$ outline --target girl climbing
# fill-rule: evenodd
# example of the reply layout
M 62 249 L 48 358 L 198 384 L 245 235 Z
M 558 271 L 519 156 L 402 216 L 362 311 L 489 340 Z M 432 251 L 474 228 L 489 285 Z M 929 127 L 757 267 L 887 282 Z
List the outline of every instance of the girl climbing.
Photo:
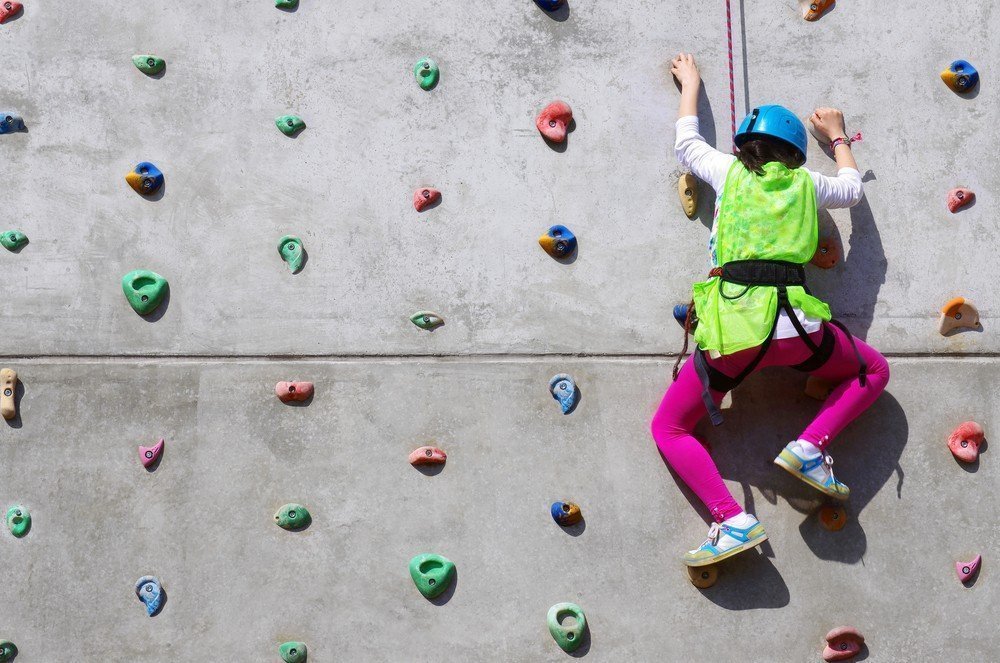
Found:
M 829 307 L 806 290 L 803 265 L 811 260 L 818 246 L 817 210 L 855 206 L 863 196 L 862 183 L 840 110 L 819 107 L 810 118 L 816 132 L 830 141 L 839 170 L 835 178 L 805 170 L 806 129 L 795 115 L 779 105 L 760 106 L 744 119 L 734 139 L 739 152 L 735 157 L 713 149 L 699 134 L 697 102 L 701 80 L 693 55 L 680 53 L 673 61 L 671 71 L 682 87 L 675 149 L 679 161 L 718 192 L 710 243 L 711 268 L 708 280 L 694 284 L 693 306 L 685 328 L 693 329 L 697 347 L 668 389 L 651 423 L 652 436 L 666 461 L 709 509 L 715 521 L 705 542 L 682 557 L 687 566 L 706 566 L 758 545 L 767 539 L 764 527 L 732 498 L 708 452 L 691 433 L 706 411 L 716 426 L 723 421 L 718 407 L 724 395 L 752 373 L 768 366 L 790 366 L 836 385 L 811 424 L 781 451 L 774 463 L 826 495 L 846 501 L 850 489 L 834 477 L 828 449 L 831 440 L 875 401 L 890 379 L 885 358 L 831 318 Z

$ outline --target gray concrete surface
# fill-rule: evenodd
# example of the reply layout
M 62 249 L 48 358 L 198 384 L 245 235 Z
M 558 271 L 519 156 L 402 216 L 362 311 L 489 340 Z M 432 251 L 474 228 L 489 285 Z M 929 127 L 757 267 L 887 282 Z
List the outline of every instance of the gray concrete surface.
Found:
M 648 439 L 647 422 L 664 388 L 681 335 L 669 312 L 704 272 L 712 193 L 705 187 L 698 220 L 686 220 L 676 201 L 673 144 L 677 94 L 665 64 L 680 49 L 698 53 L 706 86 L 701 105 L 704 134 L 723 149 L 730 141 L 724 3 L 577 0 L 555 21 L 528 0 L 508 3 L 301 0 L 297 12 L 277 11 L 270 0 L 165 3 L 30 0 L 22 17 L 0 27 L 0 105 L 23 113 L 29 132 L 0 137 L 2 225 L 26 231 L 32 242 L 17 255 L 1 250 L 0 358 L 23 378 L 22 419 L 0 429 L 0 505 L 25 502 L 36 521 L 27 539 L 0 536 L 0 634 L 21 646 L 19 661 L 273 661 L 283 639 L 306 640 L 312 661 L 563 661 L 543 626 L 547 607 L 564 599 L 580 602 L 593 626 L 588 661 L 724 660 L 735 645 L 747 661 L 814 661 L 827 628 L 851 622 L 868 636 L 872 661 L 989 661 L 997 647 L 991 560 L 998 482 L 987 454 L 976 472 L 954 463 L 942 440 L 956 423 L 974 417 L 990 432 L 997 421 L 996 228 L 998 94 L 990 68 L 1000 59 L 995 4 L 847 0 L 816 24 L 801 21 L 795 0 L 734 1 L 738 108 L 778 100 L 804 115 L 819 104 L 841 105 L 866 141 L 855 148 L 867 183 L 863 205 L 821 219 L 845 246 L 845 261 L 811 282 L 855 332 L 892 356 L 893 380 L 884 398 L 837 443 L 837 469 L 854 490 L 849 528 L 834 536 L 816 528 L 814 496 L 772 468 L 769 461 L 816 407 L 801 396 L 802 376 L 778 371 L 741 387 L 724 430 L 707 431 L 722 470 L 769 529 L 768 549 L 731 561 L 717 587 L 703 593 L 690 586 L 676 556 L 701 540 L 705 527 Z M 407 576 L 406 561 L 426 550 L 441 552 L 459 564 L 457 589 L 441 606 L 421 599 Z M 121 295 L 120 277 L 142 266 L 170 279 L 170 302 L 152 321 L 135 316 Z M 534 114 L 555 97 L 573 104 L 577 124 L 563 152 L 549 149 L 533 129 Z M 983 313 L 984 332 L 939 337 L 936 309 L 954 294 L 972 298 Z M 551 223 L 565 223 L 581 238 L 578 260 L 560 265 L 542 253 L 535 240 Z M 958 56 L 979 65 L 984 81 L 975 98 L 959 98 L 944 87 L 937 73 Z M 165 195 L 149 202 L 128 189 L 123 174 L 142 159 L 166 171 Z M 579 410 L 564 418 L 545 390 L 548 377 L 563 370 L 577 377 L 584 394 Z M 135 578 L 160 575 L 169 598 L 163 613 L 149 620 L 131 590 Z M 427 477 L 404 463 L 408 451 L 433 439 L 451 455 L 444 472 Z M 285 501 L 302 501 L 316 518 L 310 530 L 292 535 L 271 525 L 271 513 Z M 548 503 L 564 497 L 580 502 L 588 524 L 577 537 L 557 529 L 547 515 Z M 275 380 L 314 379 L 318 395 L 308 407 L 282 407 L 271 393 Z M 310 261 L 293 277 L 277 256 L 277 239 L 288 232 L 302 236 Z M 441 63 L 442 83 L 429 94 L 415 86 L 410 67 L 425 55 Z M 953 560 L 986 554 L 980 580 L 967 590 L 954 577 Z M 169 446 L 156 473 L 142 470 L 135 449 L 164 435 Z M 169 63 L 162 79 L 146 79 L 129 61 L 136 52 L 155 52 Z M 954 216 L 945 211 L 945 192 L 958 184 L 975 189 L 978 204 Z M 411 209 L 412 190 L 427 184 L 443 190 L 443 204 L 420 216 Z M 419 308 L 439 311 L 448 325 L 430 335 L 406 321 Z M 272 120 L 291 111 L 309 125 L 296 140 L 279 134 Z M 833 161 L 814 148 L 808 165 L 833 174 Z

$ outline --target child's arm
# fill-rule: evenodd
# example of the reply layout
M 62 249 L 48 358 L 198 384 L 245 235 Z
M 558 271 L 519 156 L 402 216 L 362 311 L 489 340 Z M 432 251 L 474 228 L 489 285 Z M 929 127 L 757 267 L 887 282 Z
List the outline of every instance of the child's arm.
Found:
M 711 147 L 700 134 L 697 113 L 697 103 L 701 83 L 700 74 L 693 55 L 681 53 L 671 62 L 671 72 L 681 85 L 681 90 L 675 147 L 676 155 L 682 166 L 689 168 L 694 175 L 711 185 L 717 192 L 721 190 L 735 157 L 723 153 Z
M 831 108 L 817 108 L 809 119 L 817 133 L 831 143 L 838 138 L 846 139 L 834 148 L 834 154 L 838 169 L 838 175 L 834 178 L 812 173 L 816 185 L 817 201 L 818 206 L 825 209 L 852 207 L 860 202 L 863 195 L 863 187 L 859 170 L 847 137 L 843 113 L 839 110 Z

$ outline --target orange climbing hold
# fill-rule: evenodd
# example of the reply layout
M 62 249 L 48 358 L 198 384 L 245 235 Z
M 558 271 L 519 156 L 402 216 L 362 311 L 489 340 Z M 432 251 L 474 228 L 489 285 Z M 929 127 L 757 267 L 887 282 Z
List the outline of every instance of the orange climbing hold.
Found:
M 947 206 L 951 213 L 955 213 L 960 209 L 971 204 L 975 201 L 975 193 L 969 189 L 960 187 L 953 189 L 948 193 Z
M 837 244 L 834 240 L 827 238 L 820 238 L 816 252 L 811 260 L 811 264 L 822 269 L 831 269 L 839 262 L 840 252 Z
M 712 564 L 708 566 L 694 567 L 687 567 L 689 578 L 692 583 L 700 589 L 706 589 L 711 587 L 718 581 L 718 568 Z
M 684 173 L 679 177 L 678 184 L 678 192 L 682 207 L 686 215 L 689 219 L 693 219 L 697 213 L 698 201 L 698 187 L 696 177 L 690 173 Z
M 939 323 L 940 334 L 945 335 L 954 330 L 961 328 L 978 329 L 980 326 L 979 313 L 975 306 L 962 297 L 957 297 L 948 301 L 941 310 L 941 317 Z
M 803 12 L 804 19 L 808 21 L 814 21 L 821 17 L 828 9 L 834 5 L 834 0 L 810 0 L 806 5 Z
M 846 524 L 848 519 L 846 511 L 842 506 L 832 505 L 828 505 L 821 508 L 819 514 L 819 519 L 822 526 L 829 531 L 840 531 Z
M 847 660 L 858 655 L 864 643 L 864 637 L 855 629 L 851 627 L 839 627 L 829 632 L 826 636 L 827 645 L 822 654 L 824 661 L 829 662 Z
M 978 459 L 979 451 L 985 437 L 983 428 L 977 422 L 969 421 L 959 425 L 949 437 L 947 443 L 950 450 L 957 459 L 966 463 L 973 463 Z
M 561 143 L 565 141 L 568 127 L 573 118 L 572 109 L 568 104 L 562 101 L 556 101 L 551 103 L 542 110 L 536 120 L 536 126 L 545 138 L 555 143 Z

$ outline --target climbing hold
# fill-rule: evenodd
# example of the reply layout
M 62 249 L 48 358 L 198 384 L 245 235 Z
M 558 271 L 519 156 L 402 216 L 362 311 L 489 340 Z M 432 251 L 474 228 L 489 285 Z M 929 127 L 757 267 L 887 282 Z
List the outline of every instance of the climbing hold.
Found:
M 822 269 L 829 269 L 834 267 L 840 259 L 838 244 L 833 240 L 828 238 L 821 238 L 818 243 L 817 249 L 810 263 Z
M 536 126 L 545 138 L 555 143 L 565 142 L 568 126 L 572 120 L 572 109 L 568 104 L 562 101 L 556 101 L 551 103 L 543 109 L 536 119 Z
M 552 517 L 556 523 L 562 526 L 570 526 L 579 523 L 582 518 L 582 514 L 579 506 L 574 503 L 557 501 L 552 504 L 550 508 L 550 512 Z
M 542 9 L 549 12 L 555 11 L 565 4 L 565 0 L 535 0 L 535 3 Z
M 298 0 L 275 0 L 275 7 L 281 9 L 294 9 L 298 4 Z
M 943 336 L 958 328 L 980 329 L 979 313 L 976 307 L 962 297 L 957 297 L 948 301 L 941 310 L 941 316 L 939 322 L 939 331 Z
M 981 555 L 976 555 L 974 559 L 968 562 L 956 562 L 955 567 L 959 578 L 962 583 L 965 583 L 974 577 L 980 566 L 981 560 Z
M 840 627 L 832 630 L 826 635 L 827 644 L 822 655 L 824 660 L 829 662 L 849 659 L 859 654 L 865 638 L 855 629 L 850 627 Z
M 678 180 L 678 191 L 682 207 L 685 213 L 689 219 L 693 219 L 697 213 L 698 199 L 698 187 L 696 177 L 690 173 L 683 173 Z
M 826 529 L 830 531 L 840 531 L 846 524 L 848 519 L 846 511 L 843 506 L 835 505 L 827 505 L 820 508 L 819 515 L 820 524 Z
M 700 589 L 706 589 L 711 587 L 718 581 L 718 567 L 714 565 L 694 567 L 687 567 L 688 576 L 691 582 Z
M 409 461 L 411 465 L 434 464 L 442 464 L 446 462 L 447 458 L 447 454 L 442 450 L 438 448 L 430 446 L 423 446 L 413 451 L 409 456 Z
M 294 503 L 290 503 L 283 506 L 274 514 L 274 518 L 277 525 L 282 528 L 291 531 L 299 530 L 308 526 L 311 522 L 311 514 L 304 506 Z
M 304 260 L 304 253 L 301 241 L 298 237 L 291 235 L 285 235 L 279 240 L 278 251 L 283 261 L 285 261 L 288 267 L 293 274 L 298 272 L 302 267 Z
M 975 201 L 975 193 L 969 189 L 965 188 L 956 188 L 949 191 L 947 199 L 947 205 L 948 209 L 951 213 L 955 213 L 960 209 L 971 204 Z
M 414 65 L 413 73 L 419 86 L 424 90 L 429 90 L 434 88 L 438 82 L 440 74 L 439 68 L 436 62 L 429 58 L 423 58 Z
M 304 663 L 307 659 L 307 647 L 304 642 L 285 642 L 279 646 L 279 652 L 282 659 L 285 663 Z
M 412 558 L 409 564 L 410 575 L 419 591 L 425 598 L 432 599 L 444 593 L 454 580 L 456 569 L 455 564 L 443 556 L 435 554 L 421 554 Z
M 164 175 L 154 164 L 147 162 L 140 162 L 134 169 L 126 175 L 126 180 L 133 190 L 142 195 L 146 196 L 150 196 L 154 194 L 162 187 L 164 180 Z
M 14 660 L 18 652 L 17 647 L 11 642 L 7 640 L 0 640 L 0 663 L 8 663 Z
M 30 531 L 31 525 L 31 517 L 27 508 L 20 505 L 14 505 L 7 510 L 6 517 L 6 523 L 8 528 L 15 537 L 20 538 L 24 536 Z
M 968 62 L 960 59 L 951 63 L 951 65 L 940 74 L 941 78 L 951 90 L 957 93 L 964 93 L 973 89 L 977 84 L 979 80 L 979 74 L 975 67 Z
M 10 112 L 0 112 L 0 134 L 14 133 L 24 130 L 24 125 L 23 118 L 20 116 Z
M 549 228 L 547 232 L 539 238 L 538 242 L 543 249 L 553 258 L 560 259 L 568 257 L 576 250 L 577 244 L 577 240 L 574 234 L 567 227 L 560 225 L 554 225 Z
M 673 307 L 672 314 L 675 320 L 683 327 L 687 324 L 688 313 L 690 306 L 689 304 L 678 304 Z M 692 316 L 691 329 L 693 330 L 696 324 L 697 320 L 696 316 Z
M 282 381 L 275 384 L 275 393 L 281 402 L 286 403 L 295 401 L 300 402 L 308 400 L 314 393 L 314 384 L 310 382 Z
M 421 212 L 425 209 L 441 200 L 441 193 L 437 189 L 429 188 L 423 188 L 415 190 L 413 197 L 413 205 L 417 212 Z
M 2 389 L 2 393 L 0 393 L 0 414 L 7 420 L 13 419 L 16 415 L 16 399 L 15 401 L 16 388 L 18 380 L 16 370 L 5 368 L 0 371 L 0 389 Z
M 586 618 L 582 609 L 576 604 L 566 602 L 554 605 L 548 610 L 547 621 L 549 631 L 556 643 L 566 652 L 572 652 L 579 648 L 583 641 L 583 637 L 587 628 Z M 571 617 L 573 621 L 565 626 L 561 621 L 566 617 Z
M 977 422 L 967 421 L 958 426 L 949 437 L 947 443 L 950 450 L 957 459 L 966 463 L 974 463 L 978 458 L 980 447 L 985 440 L 984 430 Z
M 814 21 L 821 17 L 834 3 L 834 0 L 809 0 L 808 4 L 804 7 L 803 16 L 806 21 Z
M 292 136 L 294 135 L 306 127 L 305 122 L 299 117 L 295 115 L 284 115 L 275 119 L 275 123 L 281 132 L 287 136 Z
M 9 230 L 0 234 L 0 242 L 7 250 L 14 251 L 23 247 L 28 243 L 28 238 L 24 233 L 18 230 Z
M 122 279 L 122 287 L 126 298 L 134 310 L 141 315 L 147 315 L 153 312 L 162 302 L 168 290 L 168 283 L 166 279 L 152 271 L 139 269 L 128 273 Z
M 0 25 L 20 12 L 23 8 L 22 3 L 11 0 L 5 0 L 0 7 Z
M 577 403 L 579 395 L 575 382 L 569 375 L 563 374 L 557 374 L 549 381 L 549 389 L 554 399 L 558 401 L 561 407 L 563 414 L 569 414 L 575 407 Z
M 143 73 L 151 76 L 161 73 L 164 69 L 166 63 L 162 58 L 148 54 L 137 54 L 132 57 L 133 64 Z
M 135 583 L 135 592 L 137 596 L 145 605 L 148 616 L 152 617 L 159 611 L 163 603 L 163 591 L 159 580 L 153 576 L 143 576 Z
M 162 437 L 154 446 L 150 447 L 139 446 L 140 459 L 144 467 L 148 468 L 158 460 L 164 447 L 164 440 Z
M 828 381 L 813 376 L 809 376 L 806 381 L 804 393 L 809 397 L 821 401 L 825 401 L 829 396 L 833 389 L 833 384 Z
M 410 317 L 411 322 L 422 329 L 431 331 L 445 324 L 442 317 L 435 313 L 427 311 L 419 311 Z

